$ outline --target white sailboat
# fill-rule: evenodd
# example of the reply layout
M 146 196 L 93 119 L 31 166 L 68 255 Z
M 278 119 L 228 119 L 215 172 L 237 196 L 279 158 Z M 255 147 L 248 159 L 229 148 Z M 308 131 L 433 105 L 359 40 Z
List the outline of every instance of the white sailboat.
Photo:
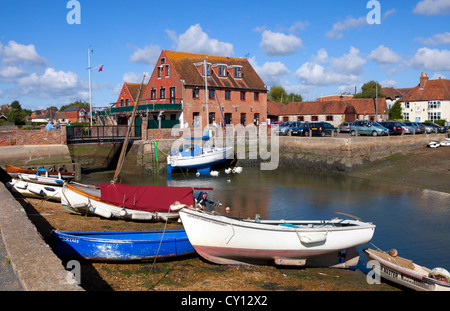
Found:
M 199 143 L 199 144 L 194 143 L 194 140 L 207 141 L 211 139 L 211 132 L 209 129 L 209 109 L 208 102 L 207 67 L 206 60 L 205 58 L 203 70 L 205 78 L 205 91 L 206 113 L 206 134 L 200 138 L 192 137 L 188 139 L 191 140 L 190 144 L 185 144 L 182 149 L 171 151 L 167 158 L 167 173 L 171 174 L 173 169 L 194 169 L 201 174 L 209 175 L 210 173 L 211 166 L 224 162 L 230 157 L 233 152 L 234 148 L 233 146 L 218 147 L 214 146 L 204 147 Z

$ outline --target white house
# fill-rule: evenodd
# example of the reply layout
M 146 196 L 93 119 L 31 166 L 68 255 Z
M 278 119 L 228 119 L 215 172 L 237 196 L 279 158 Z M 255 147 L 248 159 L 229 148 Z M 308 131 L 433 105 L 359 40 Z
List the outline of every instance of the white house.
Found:
M 426 74 L 422 72 L 420 79 L 420 83 L 404 96 L 400 100 L 402 107 L 403 116 L 405 120 L 409 120 L 415 122 L 423 122 L 427 120 L 433 121 L 443 119 L 450 121 L 450 80 L 444 79 L 429 80 Z

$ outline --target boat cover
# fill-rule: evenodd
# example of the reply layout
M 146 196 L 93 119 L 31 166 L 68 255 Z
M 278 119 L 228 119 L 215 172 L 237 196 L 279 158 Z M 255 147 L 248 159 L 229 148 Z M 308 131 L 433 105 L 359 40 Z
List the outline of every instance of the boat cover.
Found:
M 105 202 L 131 209 L 155 212 L 170 212 L 170 205 L 177 201 L 183 204 L 190 206 L 194 206 L 193 188 L 189 187 L 177 187 L 155 186 L 142 186 L 113 183 L 111 184 L 102 184 L 98 185 L 101 190 L 101 200 Z

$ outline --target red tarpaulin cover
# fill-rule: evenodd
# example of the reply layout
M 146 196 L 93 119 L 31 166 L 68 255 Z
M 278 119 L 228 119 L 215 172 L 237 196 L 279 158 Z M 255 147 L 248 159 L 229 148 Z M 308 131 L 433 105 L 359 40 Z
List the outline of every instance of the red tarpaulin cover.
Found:
M 170 212 L 170 205 L 177 201 L 183 204 L 190 206 L 194 206 L 193 191 L 192 187 L 177 187 L 155 186 L 143 186 L 127 185 L 115 183 L 111 184 L 104 184 L 98 185 L 101 190 L 101 200 L 108 203 L 132 209 L 155 212 Z

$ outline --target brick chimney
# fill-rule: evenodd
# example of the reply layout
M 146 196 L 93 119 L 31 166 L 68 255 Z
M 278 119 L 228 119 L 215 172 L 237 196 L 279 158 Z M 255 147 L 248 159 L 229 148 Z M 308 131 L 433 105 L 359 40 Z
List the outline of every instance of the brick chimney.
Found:
M 426 83 L 428 80 L 427 74 L 422 72 L 421 74 L 419 87 L 421 88 L 419 89 L 424 89 L 424 87 Z

